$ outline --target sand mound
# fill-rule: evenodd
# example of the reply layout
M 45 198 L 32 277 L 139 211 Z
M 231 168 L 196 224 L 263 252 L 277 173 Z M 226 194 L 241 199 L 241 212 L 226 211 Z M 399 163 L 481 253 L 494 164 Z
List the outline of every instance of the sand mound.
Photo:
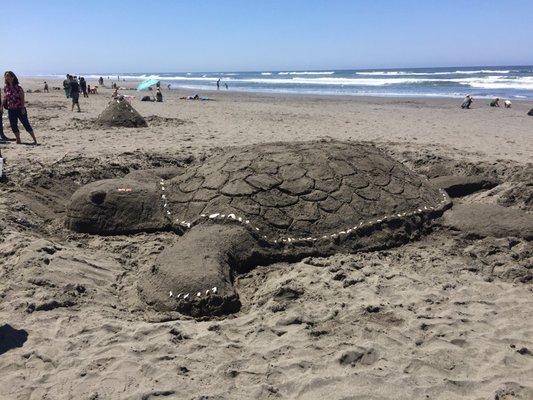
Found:
M 123 127 L 146 127 L 148 126 L 144 118 L 125 100 L 112 100 L 108 105 L 104 111 L 100 114 L 96 120 L 97 124 L 102 126 Z

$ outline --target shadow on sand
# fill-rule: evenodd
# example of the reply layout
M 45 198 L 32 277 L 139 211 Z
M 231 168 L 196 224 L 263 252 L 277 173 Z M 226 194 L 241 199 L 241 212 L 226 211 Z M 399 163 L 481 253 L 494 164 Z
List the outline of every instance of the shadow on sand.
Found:
M 5 353 L 12 349 L 20 347 L 26 342 L 28 335 L 27 331 L 21 329 L 19 330 L 14 328 L 8 324 L 3 324 L 5 325 L 0 326 L 0 355 Z

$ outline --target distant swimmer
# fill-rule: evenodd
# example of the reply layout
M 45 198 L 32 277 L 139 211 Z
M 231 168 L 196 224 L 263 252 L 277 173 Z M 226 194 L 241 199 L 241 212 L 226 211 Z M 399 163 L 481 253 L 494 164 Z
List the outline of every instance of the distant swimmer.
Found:
M 227 83 L 224 83 L 226 91 L 227 90 L 229 89 L 229 88 Z
M 472 96 L 468 95 L 467 95 L 463 101 L 461 105 L 461 108 L 464 109 L 470 109 L 471 103 L 472 105 L 473 100 Z
M 505 100 L 504 102 L 504 106 L 505 108 L 509 108 L 510 109 L 512 104 L 510 100 Z
M 496 98 L 490 102 L 490 106 L 493 107 L 500 107 L 499 100 L 499 98 Z

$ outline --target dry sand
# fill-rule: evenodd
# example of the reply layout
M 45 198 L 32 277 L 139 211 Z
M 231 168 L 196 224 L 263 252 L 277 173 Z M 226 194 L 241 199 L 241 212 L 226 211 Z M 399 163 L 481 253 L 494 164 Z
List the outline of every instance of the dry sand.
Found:
M 164 91 L 165 103 L 132 103 L 147 120 L 149 128 L 95 128 L 93 122 L 109 101 L 111 91 L 107 90 L 81 101 L 82 113 L 71 112 L 62 91 L 27 94 L 28 112 L 41 146 L 0 145 L 7 164 L 8 181 L 0 184 L 0 399 L 319 399 L 533 399 L 533 350 L 532 243 L 526 239 L 481 237 L 440 226 L 422 240 L 388 251 L 308 259 L 298 263 L 261 266 L 236 280 L 244 308 L 237 315 L 218 320 L 154 320 L 141 311 L 135 285 L 140 268 L 176 239 L 172 232 L 103 237 L 73 234 L 62 227 L 65 202 L 80 184 L 107 177 L 123 176 L 132 169 L 183 164 L 208 155 L 214 147 L 264 142 L 329 138 L 370 141 L 428 178 L 451 174 L 482 175 L 502 182 L 496 187 L 456 200 L 461 203 L 497 204 L 531 213 L 533 206 L 533 118 L 525 115 L 531 104 L 516 102 L 511 110 L 489 108 L 484 100 L 476 100 L 473 110 L 460 110 L 456 100 L 282 96 L 242 94 L 221 91 L 204 93 L 214 101 L 185 101 L 178 98 L 191 92 Z M 37 89 L 38 81 L 25 79 L 23 87 Z

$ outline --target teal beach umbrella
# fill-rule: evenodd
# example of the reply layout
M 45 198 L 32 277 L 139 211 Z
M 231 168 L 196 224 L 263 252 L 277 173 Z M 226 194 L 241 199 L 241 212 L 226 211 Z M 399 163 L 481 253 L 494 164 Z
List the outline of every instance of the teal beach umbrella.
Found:
M 148 79 L 142 82 L 137 86 L 137 90 L 140 91 L 148 89 L 149 87 L 157 84 L 158 82 L 159 84 L 159 80 L 155 79 Z

